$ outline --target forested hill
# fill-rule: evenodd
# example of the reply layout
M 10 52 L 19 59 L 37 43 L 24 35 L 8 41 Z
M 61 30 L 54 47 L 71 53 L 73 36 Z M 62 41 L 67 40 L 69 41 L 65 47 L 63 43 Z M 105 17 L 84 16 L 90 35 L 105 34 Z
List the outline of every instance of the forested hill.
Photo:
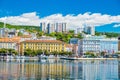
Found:
M 39 26 L 30 26 L 18 25 L 14 25 L 6 24 L 6 28 L 10 28 L 9 29 L 13 28 L 17 30 L 22 29 L 24 29 L 31 32 L 35 31 L 39 31 L 40 30 Z M 3 22 L 0 22 L 0 28 L 3 28 L 4 24 Z

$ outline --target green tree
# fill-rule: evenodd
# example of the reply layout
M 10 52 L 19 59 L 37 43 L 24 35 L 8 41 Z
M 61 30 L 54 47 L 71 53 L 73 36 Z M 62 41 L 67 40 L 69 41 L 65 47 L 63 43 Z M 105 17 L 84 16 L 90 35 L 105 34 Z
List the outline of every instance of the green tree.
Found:
M 14 51 L 13 49 L 12 54 L 17 55 L 18 55 L 18 53 L 15 49 Z
M 48 51 L 46 50 L 44 50 L 44 54 L 46 55 L 50 55 Z
M 1 47 L 0 52 L 5 54 L 6 52 L 7 54 L 7 49 L 3 48 L 2 49 Z
M 27 56 L 31 56 L 32 52 L 32 50 L 31 49 L 27 49 L 24 51 L 24 55 Z
M 39 50 L 36 51 L 37 55 L 39 55 L 43 54 L 43 51 L 39 49 Z
M 40 37 L 45 33 L 41 31 L 40 31 L 39 32 L 38 31 L 36 35 L 38 36 L 36 37 Z
M 7 49 L 8 51 L 8 53 L 12 54 L 12 51 L 14 51 L 14 49 Z
M 96 56 L 93 52 L 86 52 L 85 55 L 93 57 L 97 57 Z
M 74 34 L 74 30 L 69 30 L 69 34 L 70 33 Z
M 77 38 L 82 39 L 83 39 L 82 34 L 80 32 L 77 37 Z
M 97 36 L 100 36 L 102 34 L 99 32 L 95 32 L 96 37 Z
M 105 56 L 105 52 L 102 51 L 101 54 L 101 56 Z
M 18 36 L 23 36 L 23 33 L 19 32 L 18 31 Z

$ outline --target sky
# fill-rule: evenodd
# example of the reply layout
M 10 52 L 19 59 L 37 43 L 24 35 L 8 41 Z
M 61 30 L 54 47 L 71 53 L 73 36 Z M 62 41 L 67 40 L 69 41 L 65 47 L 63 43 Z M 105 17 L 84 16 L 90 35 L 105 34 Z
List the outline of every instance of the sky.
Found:
M 68 27 L 72 29 L 75 29 L 79 27 L 88 26 L 95 26 L 97 31 L 101 31 L 116 32 L 120 32 L 120 28 L 119 30 L 120 24 L 120 0 L 68 0 L 70 1 L 66 0 L 0 0 L 0 21 L 3 22 L 4 22 L 17 25 L 32 25 L 39 26 L 39 23 L 42 22 L 56 22 L 61 21 L 59 22 L 64 22 L 68 23 Z

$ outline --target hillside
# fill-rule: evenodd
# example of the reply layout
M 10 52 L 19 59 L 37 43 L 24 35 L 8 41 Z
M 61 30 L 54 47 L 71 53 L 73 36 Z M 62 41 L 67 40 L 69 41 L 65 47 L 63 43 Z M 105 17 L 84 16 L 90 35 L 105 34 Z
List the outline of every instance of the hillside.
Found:
M 25 29 L 27 31 L 32 32 L 36 32 L 40 30 L 41 29 L 37 26 L 26 26 L 18 25 L 14 25 L 6 24 L 6 28 L 10 28 L 9 29 L 13 28 L 17 30 L 21 29 Z M 4 24 L 3 22 L 0 22 L 0 28 L 3 28 Z

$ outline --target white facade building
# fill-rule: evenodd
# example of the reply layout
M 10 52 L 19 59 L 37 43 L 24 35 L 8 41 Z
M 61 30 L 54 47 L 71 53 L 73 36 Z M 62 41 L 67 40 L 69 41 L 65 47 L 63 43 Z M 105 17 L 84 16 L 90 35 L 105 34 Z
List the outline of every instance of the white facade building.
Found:
M 85 37 L 85 38 L 78 41 L 78 52 L 81 56 L 82 55 L 85 53 L 90 51 L 91 52 L 99 53 L 102 52 L 106 52 L 108 54 L 113 54 L 117 52 L 118 52 L 118 40 L 116 39 L 111 38 L 113 39 L 108 38 L 110 39 L 106 38 L 104 37 L 106 36 L 87 36 L 89 37 Z
M 99 53 L 100 47 L 100 40 L 86 39 L 81 39 L 80 41 L 79 39 L 78 46 L 78 54 L 81 55 L 82 55 L 87 52 L 92 52 Z
M 19 45 L 18 47 L 20 40 L 19 36 L 18 38 L 1 38 L 0 41 L 0 48 L 10 49 L 14 49 L 18 51 L 19 49 Z
M 101 39 L 100 42 L 100 47 L 101 45 L 100 50 L 102 52 L 106 52 L 108 54 L 113 54 L 117 52 L 118 52 L 118 39 Z

